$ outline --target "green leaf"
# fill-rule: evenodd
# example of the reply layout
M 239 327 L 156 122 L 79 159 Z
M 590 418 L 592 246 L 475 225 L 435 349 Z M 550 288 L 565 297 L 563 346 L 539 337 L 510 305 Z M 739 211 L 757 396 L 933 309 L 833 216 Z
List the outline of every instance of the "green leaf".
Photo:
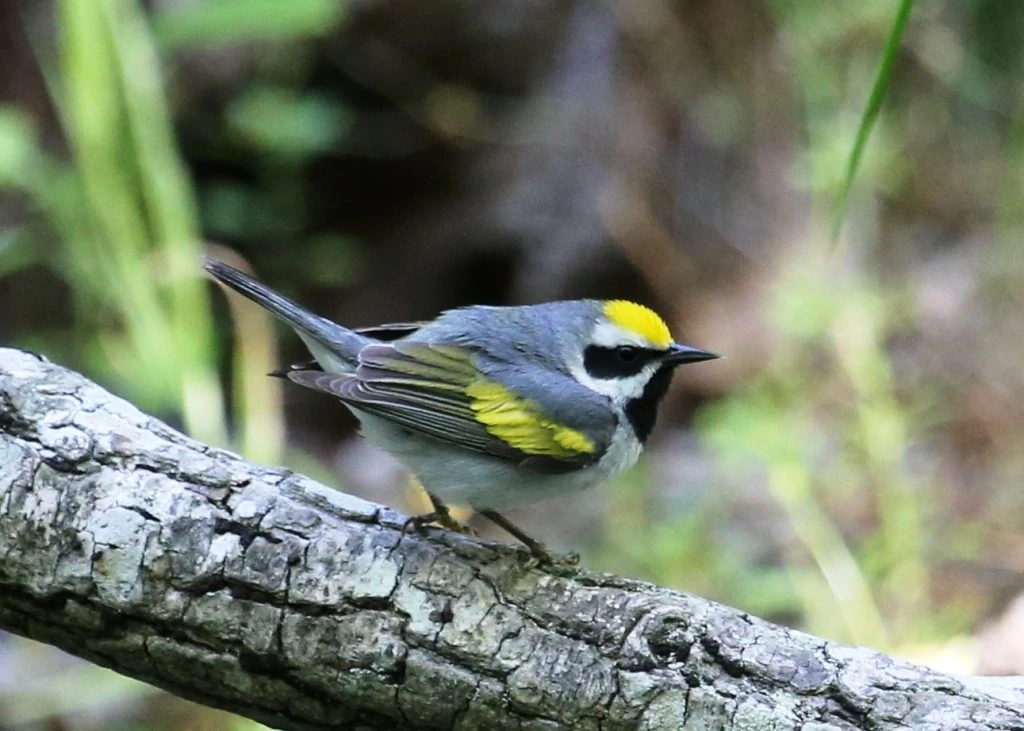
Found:
M 44 259 L 45 252 L 41 246 L 33 246 L 34 241 L 24 227 L 13 227 L 0 230 L 0 279 L 11 275 Z
M 25 187 L 35 172 L 32 167 L 38 152 L 36 131 L 30 118 L 22 110 L 6 105 L 0 105 L 0 186 Z
M 350 118 L 346 109 L 336 100 L 321 94 L 298 95 L 288 90 L 270 87 L 260 87 L 247 92 L 229 105 L 226 114 L 232 129 L 248 144 L 265 153 L 272 153 L 292 159 L 329 151 L 336 146 L 350 124 Z
M 909 16 L 914 4 L 914 0 L 902 0 L 899 7 L 883 52 L 882 60 L 874 81 L 868 103 L 862 115 L 853 148 L 848 159 L 842 189 L 836 205 L 832 236 L 833 244 L 837 241 L 845 215 L 849 197 L 860 163 L 880 111 L 891 78 L 892 72 Z
M 166 50 L 257 41 L 277 41 L 320 36 L 332 31 L 344 17 L 348 4 L 337 0 L 217 0 L 209 2 L 173 6 L 154 15 L 152 24 L 158 44 Z

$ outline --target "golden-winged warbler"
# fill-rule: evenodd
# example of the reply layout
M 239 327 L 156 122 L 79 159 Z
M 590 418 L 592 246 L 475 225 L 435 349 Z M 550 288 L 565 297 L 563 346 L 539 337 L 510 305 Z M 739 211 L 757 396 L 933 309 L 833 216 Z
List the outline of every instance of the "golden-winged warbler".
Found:
M 519 539 L 542 561 L 550 560 L 544 548 L 495 511 L 595 486 L 632 466 L 640 455 L 676 366 L 713 359 L 717 355 L 674 342 L 664 321 L 653 310 L 625 300 L 571 300 L 524 306 L 472 306 L 446 311 L 434 320 L 353 330 L 320 317 L 225 263 L 207 258 L 203 267 L 215 278 L 271 312 L 294 329 L 316 360 L 310 364 L 293 366 L 274 375 L 339 398 L 359 419 L 363 436 L 398 459 L 419 479 L 434 504 L 435 511 L 412 522 L 459 527 L 449 515 L 445 502 L 469 505 Z

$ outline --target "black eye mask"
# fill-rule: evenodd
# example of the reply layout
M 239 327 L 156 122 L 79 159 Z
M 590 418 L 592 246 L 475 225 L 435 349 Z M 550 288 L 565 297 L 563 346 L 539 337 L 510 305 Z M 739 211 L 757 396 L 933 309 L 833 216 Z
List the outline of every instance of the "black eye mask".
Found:
M 595 378 L 606 379 L 612 379 L 630 377 L 639 374 L 646 365 L 664 356 L 664 352 L 658 350 L 629 345 L 614 347 L 591 345 L 584 349 L 584 367 L 588 374 Z

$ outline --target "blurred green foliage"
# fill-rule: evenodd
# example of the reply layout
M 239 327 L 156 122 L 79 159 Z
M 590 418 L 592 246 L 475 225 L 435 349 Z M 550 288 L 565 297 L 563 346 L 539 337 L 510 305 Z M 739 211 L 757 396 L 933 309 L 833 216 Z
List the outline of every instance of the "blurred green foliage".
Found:
M 199 275 L 200 254 L 204 249 L 197 198 L 176 142 L 158 49 L 247 41 L 279 43 L 326 33 L 343 19 L 345 5 L 334 0 L 290 2 L 214 2 L 162 12 L 150 21 L 136 0 L 60 0 L 55 7 L 60 35 L 56 59 L 44 53 L 39 57 L 69 152 L 68 158 L 43 151 L 34 122 L 21 108 L 0 105 L 0 188 L 28 199 L 43 216 L 0 231 L 0 278 L 41 262 L 65 281 L 72 298 L 74 319 L 70 327 L 29 333 L 17 343 L 79 366 L 147 411 L 173 419 L 179 415 L 188 433 L 212 444 L 230 444 L 209 286 Z M 227 122 L 250 147 L 292 161 L 335 144 L 344 132 L 344 110 L 337 104 L 268 87 L 250 89 L 228 107 Z M 251 457 L 273 464 L 282 458 L 281 406 L 276 383 L 264 374 L 276 365 L 273 333 L 264 316 L 246 310 L 236 314 L 239 337 L 235 369 L 234 446 Z M 27 688 L 5 702 L 4 722 L 32 724 L 41 708 L 50 716 L 84 711 L 91 705 L 143 699 L 146 687 L 86 666 Z M 255 728 L 259 725 L 219 713 L 212 722 L 218 728 Z M 6 650 L 27 658 L 33 651 L 27 642 Z M 240 224 L 221 213 L 218 223 L 227 230 Z M 88 684 L 90 693 L 66 692 Z
M 880 267 L 877 196 L 898 194 L 909 180 L 901 153 L 903 116 L 881 114 L 912 3 L 780 3 L 771 3 L 788 43 L 788 65 L 800 92 L 805 139 L 792 180 L 805 187 L 813 204 L 809 238 L 796 246 L 765 297 L 773 340 L 772 359 L 758 374 L 699 412 L 696 425 L 721 467 L 704 499 L 683 515 L 664 510 L 648 480 L 635 476 L 609 493 L 608 543 L 594 550 L 601 567 L 712 595 L 766 617 L 793 618 L 813 633 L 937 662 L 944 645 L 976 627 L 986 599 L 950 590 L 949 566 L 982 560 L 986 519 L 1017 532 L 1021 521 L 992 506 L 975 522 L 948 512 L 950 482 L 921 453 L 933 449 L 938 426 L 955 418 L 950 383 L 942 385 L 893 364 L 892 342 L 916 336 L 915 302 L 908 283 Z M 733 529 L 722 532 L 714 527 L 734 521 L 737 507 L 725 504 L 749 483 L 768 489 L 791 532 L 780 563 L 761 564 Z M 1000 296 L 1021 283 L 1020 108 L 1012 110 L 1017 125 L 1004 150 L 1011 162 L 1002 200 L 1003 253 L 995 257 Z M 966 100 L 980 101 L 976 74 L 984 75 L 983 89 L 1000 88 L 999 74 L 978 67 L 972 48 L 957 47 L 963 72 L 947 79 Z M 954 44 L 936 8 L 929 11 L 935 38 Z M 997 1 L 978 8 L 980 17 L 998 17 L 1008 9 Z M 999 68 L 1019 67 L 1019 57 L 1009 61 L 1006 48 L 999 52 Z M 842 237 L 840 247 L 830 248 L 828 230 Z M 961 657 L 957 669 L 969 673 L 971 659 Z M 979 23 L 979 33 L 1003 33 Z M 874 43 L 854 43 L 865 35 Z
M 842 640 L 909 653 L 922 645 L 934 647 L 976 627 L 989 606 L 983 593 L 944 590 L 948 565 L 980 560 L 995 529 L 1016 535 L 1024 526 L 1018 492 L 1002 490 L 972 516 L 956 515 L 949 493 L 955 480 L 919 454 L 945 448 L 936 432 L 954 418 L 951 399 L 957 384 L 900 364 L 893 343 L 914 336 L 918 321 L 911 285 L 886 270 L 880 199 L 914 194 L 915 174 L 906 162 L 924 118 L 982 117 L 1007 160 L 995 223 L 1000 246 L 984 269 L 983 293 L 998 316 L 1017 318 L 1023 270 L 1019 244 L 1024 225 L 1024 111 L 1013 77 L 1022 69 L 1019 39 L 1024 17 L 1013 0 L 993 0 L 948 8 L 882 0 L 851 3 L 768 2 L 792 88 L 799 135 L 787 183 L 805 191 L 811 204 L 805 241 L 795 242 L 769 278 L 765 320 L 772 330 L 771 355 L 753 376 L 698 412 L 697 429 L 717 466 L 710 488 L 667 510 L 648 462 L 603 493 L 608 507 L 586 563 L 696 592 Z M 17 343 L 80 366 L 148 411 L 180 420 L 191 434 L 208 442 L 232 445 L 259 461 L 310 465 L 309 455 L 283 455 L 282 399 L 266 373 L 278 364 L 273 330 L 264 318 L 231 303 L 234 330 L 231 408 L 218 373 L 226 338 L 217 339 L 209 288 L 197 275 L 204 238 L 259 247 L 286 279 L 337 288 L 360 280 L 365 257 L 349 232 L 309 230 L 309 164 L 340 149 L 359 120 L 347 101 L 308 83 L 316 70 L 310 46 L 347 22 L 348 5 L 330 0 L 227 0 L 163 6 L 147 18 L 136 0 L 63 0 L 58 3 L 59 51 L 39 54 L 69 154 L 46 151 L 31 115 L 13 106 L 0 106 L 0 187 L 20 195 L 39 213 L 0 231 L 0 278 L 42 263 L 65 282 L 72 301 L 73 323 L 22 335 Z M 191 179 L 179 148 L 164 80 L 183 73 L 178 54 L 232 44 L 261 44 L 246 82 L 208 114 L 206 136 L 189 140 L 191 163 L 246 173 Z M 781 536 L 739 536 L 736 497 L 752 483 L 778 511 Z M 738 101 L 720 90 L 695 112 L 723 147 L 743 136 Z M 916 21 L 915 61 L 954 101 L 905 97 L 896 64 Z M 1008 447 L 996 472 L 1012 487 L 1024 460 Z M 942 13 L 969 13 L 967 39 L 954 35 Z M 1020 343 L 993 337 L 994 346 L 1021 349 Z M 842 234 L 838 248 L 828 244 L 833 228 Z
M 288 40 L 304 40 L 329 33 L 343 20 L 347 5 L 337 0 L 291 0 L 287 4 L 273 0 L 219 0 L 214 2 L 166 6 L 165 10 L 155 15 L 152 22 L 154 35 L 159 46 L 166 51 L 244 42 L 265 42 L 278 43 Z
M 68 162 L 45 155 L 36 144 L 28 124 L 12 109 L 2 115 L 9 135 L 0 178 L 32 198 L 62 242 L 57 252 L 36 247 L 68 282 L 74 300 L 75 324 L 68 342 L 97 373 L 109 368 L 131 389 L 129 395 L 142 406 L 165 414 L 179 409 L 190 432 L 213 443 L 227 442 L 207 289 L 194 274 L 201 244 L 190 184 L 176 149 L 171 121 L 146 20 L 132 0 L 101 2 L 67 2 L 59 4 L 62 54 L 49 76 L 50 89 L 72 157 Z M 33 260 L 23 254 L 4 257 L 6 268 Z

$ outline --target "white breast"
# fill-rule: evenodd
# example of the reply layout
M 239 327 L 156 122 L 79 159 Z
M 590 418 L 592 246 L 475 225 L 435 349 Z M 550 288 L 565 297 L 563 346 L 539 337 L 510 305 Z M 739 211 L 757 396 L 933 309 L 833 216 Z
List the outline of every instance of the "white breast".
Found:
M 620 424 L 607 451 L 596 464 L 567 474 L 547 475 L 521 469 L 507 461 L 448 445 L 440 441 L 420 436 L 379 417 L 355 412 L 362 425 L 362 433 L 368 441 L 399 459 L 418 479 L 427 491 L 446 502 L 470 506 L 480 509 L 500 509 L 544 500 L 589 488 L 607 481 L 635 464 L 642 450 L 642 446 L 628 424 Z

